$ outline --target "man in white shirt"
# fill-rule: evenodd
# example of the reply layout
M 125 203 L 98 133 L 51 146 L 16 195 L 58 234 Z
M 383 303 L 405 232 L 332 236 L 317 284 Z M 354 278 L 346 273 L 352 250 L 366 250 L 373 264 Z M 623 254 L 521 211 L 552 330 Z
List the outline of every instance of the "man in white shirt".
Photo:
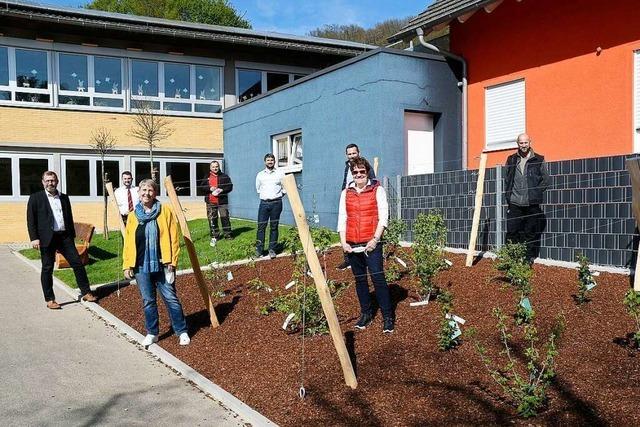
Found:
M 275 168 L 275 156 L 269 153 L 264 156 L 265 168 L 256 175 L 256 190 L 260 198 L 260 202 L 258 216 L 256 256 L 261 257 L 264 251 L 265 234 L 267 223 L 270 222 L 270 230 L 268 251 L 270 258 L 275 259 L 278 241 L 278 232 L 279 220 L 282 210 L 282 197 L 286 194 L 281 182 L 285 175 L 282 171 Z
M 130 171 L 124 171 L 121 176 L 122 186 L 118 187 L 114 192 L 115 198 L 124 223 L 126 226 L 128 214 L 134 210 L 136 205 L 139 203 L 138 188 L 132 185 L 133 181 L 132 175 Z
M 73 270 L 77 284 L 81 292 L 82 300 L 95 303 L 98 299 L 91 292 L 86 271 L 74 243 L 75 233 L 73 216 L 70 202 L 68 196 L 57 191 L 58 179 L 57 174 L 52 171 L 45 171 L 42 177 L 43 191 L 36 192 L 29 197 L 27 208 L 27 225 L 32 247 L 40 251 L 42 267 L 41 274 L 41 285 L 48 309 L 58 309 L 62 308 L 55 300 L 52 277 L 53 273 L 56 251 L 60 252 L 66 259 Z

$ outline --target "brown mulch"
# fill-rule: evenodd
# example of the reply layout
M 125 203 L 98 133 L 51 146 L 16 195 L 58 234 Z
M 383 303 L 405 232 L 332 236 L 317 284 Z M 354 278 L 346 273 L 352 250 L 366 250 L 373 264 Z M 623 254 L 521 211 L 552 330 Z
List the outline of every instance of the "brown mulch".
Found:
M 335 304 L 347 345 L 352 353 L 359 384 L 355 391 L 345 385 L 338 359 L 330 335 L 305 338 L 304 381 L 307 395 L 304 401 L 297 396 L 302 379 L 302 341 L 300 335 L 285 332 L 281 328 L 285 315 L 276 312 L 266 316 L 258 314 L 256 297 L 247 293 L 244 284 L 256 275 L 249 267 L 231 267 L 235 279 L 226 283 L 227 296 L 218 301 L 216 310 L 222 326 L 212 330 L 193 276 L 179 276 L 177 285 L 192 337 L 191 345 L 181 348 L 172 334 L 164 305 L 160 301 L 161 346 L 205 376 L 280 425 L 340 425 L 395 426 L 505 424 L 530 425 L 640 425 L 640 352 L 630 347 L 627 341 L 635 326 L 621 302 L 629 285 L 629 277 L 604 273 L 599 276 L 589 303 L 578 307 L 572 298 L 577 289 L 576 270 L 535 265 L 532 297 L 542 341 L 549 331 L 556 315 L 562 311 L 566 317 L 566 330 L 561 340 L 556 379 L 551 387 L 548 408 L 536 417 L 528 420 L 520 419 L 483 366 L 472 342 L 464 339 L 460 346 L 448 352 L 438 351 L 436 337 L 441 317 L 437 303 L 411 308 L 408 303 L 417 299 L 413 280 L 407 275 L 391 287 L 397 315 L 396 332 L 391 335 L 382 335 L 380 312 L 372 325 L 364 331 L 355 332 L 352 327 L 359 313 L 351 271 L 334 270 L 342 260 L 341 252 L 333 251 L 327 259 L 329 279 L 348 281 L 351 285 Z M 479 339 L 495 357 L 501 349 L 491 311 L 497 305 L 512 315 L 517 301 L 514 292 L 498 279 L 491 260 L 482 259 L 472 268 L 464 268 L 464 256 L 448 254 L 454 266 L 438 276 L 437 283 L 454 294 L 454 313 L 468 320 L 462 329 L 477 328 Z M 135 286 L 128 286 L 117 297 L 115 293 L 104 296 L 100 304 L 141 333 L 145 333 L 139 294 Z M 258 262 L 262 278 L 273 287 L 281 289 L 290 281 L 292 266 L 289 257 Z M 515 356 L 523 361 L 522 347 L 516 345 Z M 259 305 L 274 295 L 263 293 Z

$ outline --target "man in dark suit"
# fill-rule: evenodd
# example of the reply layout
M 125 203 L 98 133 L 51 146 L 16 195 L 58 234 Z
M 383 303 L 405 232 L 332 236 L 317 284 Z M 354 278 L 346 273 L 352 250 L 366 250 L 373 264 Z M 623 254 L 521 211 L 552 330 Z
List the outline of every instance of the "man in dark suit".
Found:
M 45 171 L 42 177 L 44 191 L 40 191 L 30 196 L 27 207 L 27 225 L 32 247 L 40 250 L 42 264 L 41 277 L 41 282 L 45 300 L 49 309 L 58 309 L 62 308 L 55 300 L 53 288 L 53 271 L 56 251 L 60 252 L 67 260 L 73 269 L 77 283 L 84 301 L 94 302 L 98 300 L 91 292 L 87 275 L 74 243 L 75 233 L 71 204 L 67 195 L 61 193 L 57 190 L 58 178 L 54 171 Z

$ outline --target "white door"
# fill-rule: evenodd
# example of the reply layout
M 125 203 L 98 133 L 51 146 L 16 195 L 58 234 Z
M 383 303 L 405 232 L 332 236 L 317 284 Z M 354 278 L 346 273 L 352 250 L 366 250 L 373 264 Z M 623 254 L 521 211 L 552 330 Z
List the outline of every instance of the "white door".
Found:
M 406 171 L 408 175 L 413 175 L 430 173 L 434 173 L 434 144 L 433 121 L 433 116 L 429 114 L 419 113 L 405 112 L 405 117 Z

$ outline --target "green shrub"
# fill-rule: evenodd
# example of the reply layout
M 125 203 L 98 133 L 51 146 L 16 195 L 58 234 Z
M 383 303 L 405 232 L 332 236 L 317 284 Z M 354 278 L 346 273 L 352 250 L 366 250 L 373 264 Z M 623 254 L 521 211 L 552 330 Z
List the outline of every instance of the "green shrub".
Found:
M 526 259 L 526 246 L 521 243 L 517 244 L 511 243 L 507 243 L 497 252 L 497 259 L 494 265 L 497 270 L 502 272 L 516 290 L 518 295 L 515 316 L 516 325 L 528 324 L 533 321 L 535 314 L 533 308 L 527 307 L 532 290 L 531 278 L 533 274 L 533 270 Z
M 455 320 L 446 317 L 450 316 L 453 306 L 453 296 L 449 291 L 443 290 L 438 294 L 437 299 L 440 309 L 442 317 L 440 329 L 437 335 L 438 341 L 438 347 L 441 351 L 445 351 L 451 349 L 459 344 L 459 336 L 454 337 L 455 333 L 458 328 Z
M 396 262 L 394 258 L 403 256 L 404 252 L 399 243 L 406 229 L 405 223 L 399 219 L 392 219 L 385 230 L 383 244 L 383 254 L 385 260 L 387 260 L 387 264 L 385 267 L 385 278 L 388 283 L 392 283 L 400 279 L 402 272 L 401 266 Z
M 636 330 L 633 336 L 633 340 L 636 347 L 640 347 L 640 292 L 637 292 L 633 289 L 629 289 L 625 296 L 624 301 L 627 311 L 634 320 L 636 325 Z
M 576 302 L 581 305 L 589 301 L 589 294 L 590 290 L 594 287 L 596 283 L 591 272 L 589 268 L 589 260 L 584 254 L 580 254 L 576 257 L 579 264 L 578 273 L 578 291 L 576 295 Z
M 438 290 L 433 281 L 437 273 L 447 267 L 444 258 L 444 248 L 446 241 L 447 230 L 442 215 L 436 211 L 428 214 L 420 213 L 414 222 L 413 227 L 414 236 L 413 251 L 414 273 L 419 281 L 419 294 L 425 299 L 429 297 L 432 293 L 437 293 Z
M 503 348 L 501 354 L 505 363 L 501 366 L 497 365 L 489 355 L 485 347 L 476 339 L 474 345 L 491 376 L 501 388 L 503 392 L 509 400 L 516 408 L 518 414 L 525 418 L 535 416 L 546 405 L 548 388 L 556 374 L 555 369 L 556 358 L 558 354 L 558 342 L 565 325 L 564 315 L 559 315 L 544 347 L 539 349 L 536 344 L 539 340 L 537 328 L 534 324 L 529 324 L 524 327 L 523 338 L 526 344 L 523 360 L 513 354 L 512 343 L 513 338 L 506 324 L 507 318 L 499 308 L 494 308 L 493 313 L 497 320 L 496 327 L 498 331 Z M 472 330 L 470 336 L 475 336 Z
M 508 272 L 514 265 L 526 263 L 526 254 L 527 252 L 526 245 L 522 243 L 507 243 L 500 248 L 497 253 L 497 258 L 494 265 L 497 270 L 503 272 Z

